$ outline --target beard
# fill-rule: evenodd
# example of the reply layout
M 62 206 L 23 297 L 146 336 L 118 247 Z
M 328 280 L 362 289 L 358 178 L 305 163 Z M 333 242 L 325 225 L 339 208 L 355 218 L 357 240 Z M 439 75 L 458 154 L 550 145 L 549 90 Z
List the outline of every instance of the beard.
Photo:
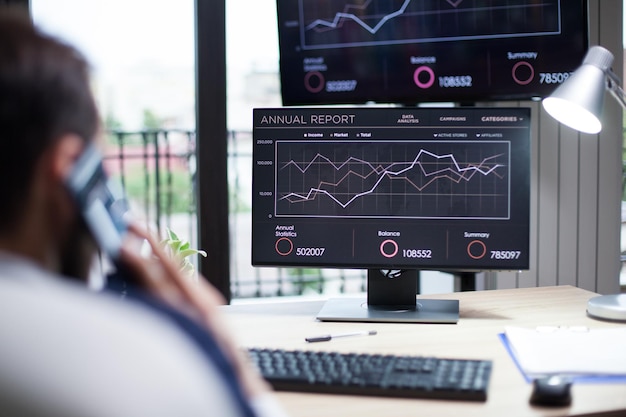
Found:
M 97 252 L 97 247 L 83 220 L 78 218 L 73 224 L 61 249 L 60 256 L 60 273 L 66 277 L 87 283 L 95 256 Z

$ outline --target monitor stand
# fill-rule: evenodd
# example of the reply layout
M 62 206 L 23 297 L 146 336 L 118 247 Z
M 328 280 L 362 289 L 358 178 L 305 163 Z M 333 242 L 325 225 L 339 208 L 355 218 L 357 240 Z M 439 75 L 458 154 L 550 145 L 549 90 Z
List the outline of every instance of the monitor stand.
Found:
M 323 321 L 372 322 L 423 323 L 457 323 L 459 318 L 459 300 L 416 299 L 418 276 L 418 270 L 411 270 L 393 271 L 396 273 L 387 273 L 377 269 L 368 269 L 368 275 L 367 300 L 355 298 L 333 298 L 328 300 L 317 315 L 317 319 Z

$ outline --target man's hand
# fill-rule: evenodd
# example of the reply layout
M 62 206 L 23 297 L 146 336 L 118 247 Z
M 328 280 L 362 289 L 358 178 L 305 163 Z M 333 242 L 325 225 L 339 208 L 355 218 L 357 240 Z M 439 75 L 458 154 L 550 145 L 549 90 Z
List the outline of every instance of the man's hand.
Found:
M 129 235 L 124 242 L 120 255 L 120 260 L 139 283 L 150 293 L 172 307 L 194 319 L 213 335 L 225 354 L 230 360 L 237 373 L 245 393 L 251 398 L 269 390 L 269 386 L 249 363 L 243 352 L 234 339 L 226 325 L 226 321 L 219 310 L 219 306 L 225 304 L 225 300 L 216 288 L 201 276 L 199 280 L 191 280 L 184 276 L 175 263 L 166 253 L 152 234 L 134 224 L 129 227 Z M 137 248 L 136 242 L 146 239 L 152 252 L 150 257 L 141 256 Z

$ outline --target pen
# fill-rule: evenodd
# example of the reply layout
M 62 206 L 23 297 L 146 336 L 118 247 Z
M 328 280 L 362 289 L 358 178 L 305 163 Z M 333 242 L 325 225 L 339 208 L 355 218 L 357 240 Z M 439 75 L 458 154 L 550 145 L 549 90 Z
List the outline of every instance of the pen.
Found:
M 310 337 L 305 338 L 305 341 L 311 343 L 316 342 L 320 342 L 329 341 L 335 338 L 357 336 L 376 335 L 378 331 L 374 330 L 364 331 L 346 333 L 323 335 L 322 336 Z

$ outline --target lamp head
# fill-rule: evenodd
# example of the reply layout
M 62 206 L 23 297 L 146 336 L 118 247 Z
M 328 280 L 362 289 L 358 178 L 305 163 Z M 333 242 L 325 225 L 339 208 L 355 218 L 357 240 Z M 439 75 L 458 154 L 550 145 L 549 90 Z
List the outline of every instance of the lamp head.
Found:
M 607 77 L 614 59 L 613 53 L 600 46 L 594 46 L 589 49 L 581 66 L 562 84 L 548 97 L 543 100 L 543 106 L 546 111 L 559 122 L 581 132 L 594 134 L 601 131 L 602 125 L 599 116 L 602 112 L 605 90 L 607 86 Z

